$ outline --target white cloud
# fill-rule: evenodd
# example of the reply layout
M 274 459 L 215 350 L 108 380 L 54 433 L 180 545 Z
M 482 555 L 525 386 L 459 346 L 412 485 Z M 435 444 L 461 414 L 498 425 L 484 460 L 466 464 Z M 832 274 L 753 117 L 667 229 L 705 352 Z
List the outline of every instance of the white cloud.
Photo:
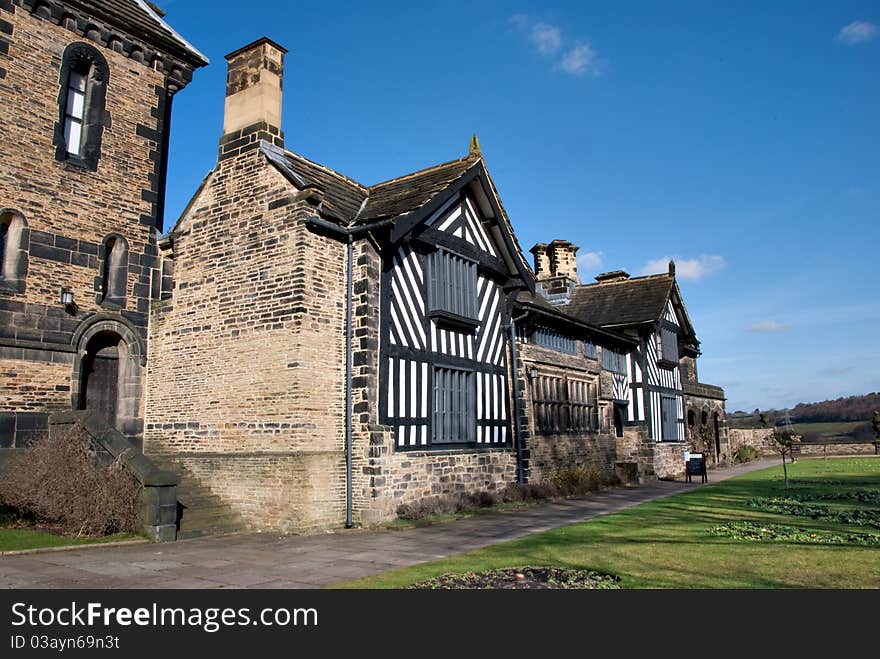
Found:
M 772 320 L 767 320 L 756 324 L 749 328 L 751 332 L 762 333 L 781 332 L 789 329 L 789 326 Z
M 677 279 L 696 281 L 716 273 L 724 268 L 726 264 L 725 259 L 719 255 L 703 255 L 694 259 L 675 259 Z M 667 256 L 647 262 L 640 271 L 642 275 L 647 275 L 668 272 L 670 257 Z
M 589 43 L 578 43 L 567 51 L 560 62 L 559 67 L 567 73 L 577 76 L 582 76 L 587 73 L 594 75 L 599 75 L 599 71 L 597 59 L 594 51 L 592 47 Z
M 603 260 L 603 256 L 602 252 L 581 252 L 577 258 L 577 265 L 579 273 L 593 271 L 601 267 Z
M 855 45 L 872 40 L 880 35 L 880 29 L 877 25 L 867 21 L 854 21 L 841 29 L 837 35 L 837 40 L 848 45 Z
M 554 54 L 560 50 L 562 43 L 561 32 L 558 26 L 541 22 L 532 25 L 529 36 L 530 41 L 534 44 L 539 54 L 550 55 Z
M 591 44 L 585 41 L 571 40 L 564 38 L 560 27 L 552 23 L 544 22 L 523 14 L 518 14 L 511 17 L 510 22 L 525 36 L 535 49 L 538 54 L 545 56 L 551 56 L 556 60 L 555 68 L 571 75 L 580 77 L 588 73 L 595 75 L 600 75 L 599 60 Z

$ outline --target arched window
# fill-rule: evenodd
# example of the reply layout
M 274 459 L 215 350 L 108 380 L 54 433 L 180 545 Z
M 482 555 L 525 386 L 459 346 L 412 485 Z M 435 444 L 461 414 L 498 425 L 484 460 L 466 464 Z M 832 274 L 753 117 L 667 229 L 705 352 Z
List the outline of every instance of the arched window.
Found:
M 124 308 L 126 303 L 126 292 L 128 268 L 128 246 L 126 240 L 121 236 L 114 233 L 105 238 L 102 250 L 103 261 L 101 276 L 101 287 L 99 302 L 102 306 L 107 306 Z
M 28 232 L 25 221 L 22 215 L 16 211 L 0 209 L 0 286 L 19 292 L 24 292 L 28 263 L 28 253 L 27 244 Z
M 61 70 L 59 100 L 59 121 L 56 125 L 55 133 L 56 159 L 74 163 L 96 171 L 99 158 L 103 128 L 110 123 L 109 114 L 105 110 L 106 91 L 109 80 L 109 68 L 105 59 L 98 50 L 88 44 L 77 42 L 69 45 L 64 53 Z

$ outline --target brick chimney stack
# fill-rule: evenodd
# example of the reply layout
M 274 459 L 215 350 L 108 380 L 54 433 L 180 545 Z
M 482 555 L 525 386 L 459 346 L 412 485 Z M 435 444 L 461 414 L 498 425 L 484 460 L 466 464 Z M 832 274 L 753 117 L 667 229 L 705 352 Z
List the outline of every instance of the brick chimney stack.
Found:
M 221 140 L 220 160 L 238 154 L 248 145 L 265 139 L 282 148 L 284 144 L 281 129 L 282 97 L 284 56 L 288 50 L 269 39 L 264 37 L 225 56 L 228 66 L 223 133 Z
M 579 248 L 570 242 L 562 240 L 555 240 L 548 244 L 542 243 L 537 244 L 530 250 L 534 257 L 534 267 L 541 294 L 553 304 L 567 304 L 570 299 L 571 292 L 580 282 L 577 271 L 576 255 Z

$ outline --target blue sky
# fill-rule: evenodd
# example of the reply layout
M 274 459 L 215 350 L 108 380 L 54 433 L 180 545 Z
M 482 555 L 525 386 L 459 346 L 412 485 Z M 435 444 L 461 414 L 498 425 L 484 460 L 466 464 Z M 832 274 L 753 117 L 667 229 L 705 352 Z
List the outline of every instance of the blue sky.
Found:
M 622 267 L 634 275 L 665 270 L 669 256 L 677 259 L 680 285 L 703 348 L 699 379 L 726 387 L 729 410 L 772 407 L 880 390 L 880 302 L 877 291 L 880 232 L 880 9 L 877 2 L 734 2 L 571 3 L 479 2 L 294 3 L 266 0 L 255 3 L 160 0 L 170 24 L 213 61 L 175 98 L 166 221 L 170 227 L 214 162 L 222 125 L 226 54 L 265 34 L 287 48 L 283 127 L 287 148 L 369 184 L 464 155 L 472 132 L 478 134 L 489 168 L 523 247 L 561 237 L 580 245 L 581 279 Z

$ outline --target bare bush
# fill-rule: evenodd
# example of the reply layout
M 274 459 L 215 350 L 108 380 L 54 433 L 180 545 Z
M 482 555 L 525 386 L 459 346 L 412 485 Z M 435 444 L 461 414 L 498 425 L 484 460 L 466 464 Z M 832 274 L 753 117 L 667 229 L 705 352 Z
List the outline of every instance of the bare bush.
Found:
M 41 521 L 60 525 L 66 533 L 78 535 L 107 535 L 115 533 L 135 531 L 138 525 L 137 508 L 138 484 L 117 460 L 108 467 L 98 466 L 84 450 L 79 426 L 75 425 L 55 433 L 49 438 L 36 443 L 28 452 L 8 465 L 0 481 L 0 505 L 15 509 L 21 516 L 32 516 Z
M 606 484 L 606 480 L 601 470 L 594 467 L 571 467 L 555 471 L 552 477 L 552 482 L 555 487 L 558 496 L 580 496 L 598 490 Z

